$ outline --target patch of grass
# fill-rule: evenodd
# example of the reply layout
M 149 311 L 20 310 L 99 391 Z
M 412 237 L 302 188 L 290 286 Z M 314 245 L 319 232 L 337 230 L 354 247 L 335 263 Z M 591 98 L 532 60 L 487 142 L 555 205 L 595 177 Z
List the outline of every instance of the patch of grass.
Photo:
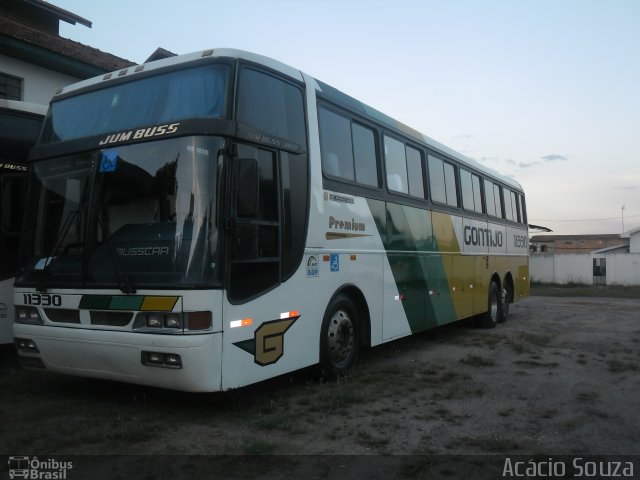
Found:
M 495 434 L 479 437 L 465 437 L 460 440 L 460 444 L 472 447 L 476 447 L 486 452 L 499 453 L 497 452 L 504 453 L 519 450 L 521 447 L 517 440 L 513 438 L 500 434 Z M 445 448 L 449 448 L 448 444 Z
M 484 367 L 495 366 L 496 364 L 494 360 L 490 358 L 480 356 L 478 355 L 470 354 L 465 357 L 459 360 L 462 363 L 473 366 L 479 366 Z
M 533 360 L 518 360 L 513 363 L 515 364 L 523 366 L 532 367 L 538 367 L 555 368 L 559 367 L 559 363 L 557 362 L 540 362 Z
M 261 416 L 256 420 L 254 424 L 258 429 L 265 430 L 276 430 L 283 431 L 295 434 L 298 433 L 302 433 L 307 430 L 300 425 L 297 419 L 298 417 L 292 415 L 288 412 L 280 412 L 275 414 Z
M 379 435 L 373 435 L 367 431 L 362 430 L 358 432 L 356 439 L 359 443 L 365 446 L 371 447 L 378 448 L 382 447 L 388 444 L 390 440 L 388 437 Z
M 600 396 L 599 392 L 592 391 L 588 391 L 586 392 L 580 392 L 577 397 L 579 401 L 584 402 L 592 403 L 597 400 L 598 400 Z
M 609 371 L 613 373 L 621 373 L 629 371 L 640 371 L 640 366 L 636 363 L 632 362 L 628 362 L 617 360 L 609 360 L 607 362 Z
M 558 410 L 554 408 L 549 408 L 551 409 L 546 409 L 541 411 L 540 414 L 540 418 L 546 419 L 550 419 L 554 417 L 558 414 Z
M 346 381 L 340 379 L 335 383 L 329 384 L 325 384 L 325 388 L 322 389 L 308 407 L 310 411 L 314 412 L 331 413 L 335 413 L 344 415 L 349 407 L 359 404 L 365 401 L 366 395 L 365 391 Z
M 531 352 L 528 347 L 521 343 L 520 342 L 510 341 L 509 344 L 513 351 L 518 354 L 531 353 Z
M 562 285 L 556 284 L 545 284 L 532 282 L 531 287 L 531 295 L 536 296 L 571 297 L 588 297 L 611 298 L 636 298 L 640 297 L 640 287 L 634 286 L 604 286 L 573 284 Z
M 433 393 L 431 398 L 434 400 L 444 400 L 465 399 L 471 397 L 477 397 L 482 396 L 486 393 L 483 387 L 479 385 L 469 384 L 464 385 L 458 385 L 449 387 L 443 391 L 437 391 Z
M 252 439 L 245 444 L 243 448 L 243 452 L 248 455 L 268 455 L 272 454 L 275 449 L 275 445 L 267 441 L 260 439 Z
M 551 341 L 552 337 L 548 335 L 538 334 L 526 332 L 518 332 L 517 337 L 524 342 L 539 347 L 544 347 L 548 346 Z

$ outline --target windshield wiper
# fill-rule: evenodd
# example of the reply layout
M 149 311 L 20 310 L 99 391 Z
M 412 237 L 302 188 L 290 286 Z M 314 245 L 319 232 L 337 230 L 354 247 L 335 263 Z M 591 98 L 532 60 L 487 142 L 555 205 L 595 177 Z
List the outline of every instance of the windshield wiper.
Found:
M 78 216 L 79 209 L 69 211 L 60 231 L 53 249 L 50 255 L 44 259 L 44 262 L 41 268 L 37 268 L 40 262 L 37 262 L 34 267 L 34 271 L 40 270 L 41 274 L 36 287 L 36 291 L 43 293 L 47 291 L 47 287 L 46 282 L 49 276 L 50 270 L 50 266 L 54 260 L 58 255 L 62 245 L 63 240 L 65 239 L 71 226 Z
M 111 240 L 113 239 L 103 215 L 97 214 L 98 220 L 104 234 L 106 234 L 106 245 L 108 253 L 112 263 L 118 288 L 125 294 L 135 294 L 137 290 L 131 284 L 129 276 L 125 268 L 113 251 Z

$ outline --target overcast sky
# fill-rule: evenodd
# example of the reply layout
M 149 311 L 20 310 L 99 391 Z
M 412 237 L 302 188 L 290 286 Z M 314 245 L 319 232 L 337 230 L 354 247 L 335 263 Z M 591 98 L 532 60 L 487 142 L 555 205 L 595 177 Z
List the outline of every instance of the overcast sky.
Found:
M 53 4 L 92 21 L 93 28 L 61 23 L 61 35 L 141 64 L 158 46 L 179 54 L 216 47 L 237 48 L 269 56 L 304 71 L 466 155 L 518 180 L 526 191 L 530 223 L 548 226 L 557 234 L 622 232 L 622 205 L 625 231 L 640 226 L 640 0 L 623 0 L 199 0 L 113 0 L 107 1 L 49 0 Z

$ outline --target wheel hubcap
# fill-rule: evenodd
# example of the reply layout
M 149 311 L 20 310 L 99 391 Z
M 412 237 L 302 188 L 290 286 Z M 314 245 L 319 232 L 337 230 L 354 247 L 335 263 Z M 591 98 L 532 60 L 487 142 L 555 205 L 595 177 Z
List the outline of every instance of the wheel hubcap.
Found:
M 492 294 L 490 309 L 490 313 L 491 319 L 493 322 L 497 321 L 498 311 L 498 293 L 496 292 L 493 296 Z
M 330 358 L 333 365 L 339 366 L 347 362 L 354 348 L 355 337 L 353 323 L 347 312 L 343 310 L 337 310 L 331 318 L 328 329 L 327 340 Z

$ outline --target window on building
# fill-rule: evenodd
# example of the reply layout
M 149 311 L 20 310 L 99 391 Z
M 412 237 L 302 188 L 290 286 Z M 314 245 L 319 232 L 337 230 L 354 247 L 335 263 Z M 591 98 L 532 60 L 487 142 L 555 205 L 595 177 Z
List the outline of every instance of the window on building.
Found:
M 1 99 L 22 101 L 23 97 L 23 79 L 21 78 L 2 73 L 0 73 L 0 97 Z

